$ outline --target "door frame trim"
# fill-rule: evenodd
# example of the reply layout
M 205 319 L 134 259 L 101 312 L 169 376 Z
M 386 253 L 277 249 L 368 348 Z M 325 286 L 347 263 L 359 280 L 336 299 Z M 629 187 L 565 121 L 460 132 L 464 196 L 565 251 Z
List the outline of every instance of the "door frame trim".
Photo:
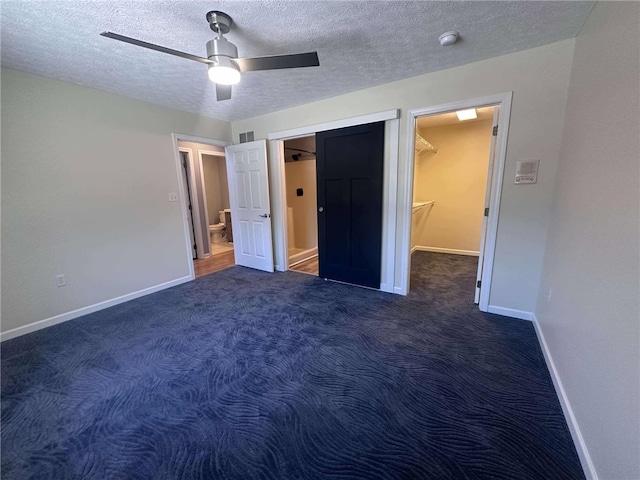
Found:
M 383 121 L 398 119 L 400 110 L 396 109 L 389 110 L 363 115 L 301 127 L 269 133 L 267 137 L 268 140 L 277 140 L 290 139 L 307 136 L 316 132 L 336 129 Z
M 189 199 L 192 207 L 191 213 L 193 228 L 193 242 L 195 245 L 195 254 L 196 256 L 194 260 L 198 259 L 201 252 L 200 237 L 196 234 L 200 229 L 199 215 L 197 211 L 198 206 L 197 203 L 197 198 L 194 197 L 193 183 L 194 179 L 193 172 L 193 152 L 191 148 L 183 147 L 179 147 L 179 152 L 186 154 L 189 165 L 189 173 L 182 166 L 181 174 L 184 174 L 189 185 L 189 190 L 184 192 L 185 204 L 185 209 Z M 191 193 L 190 198 L 186 199 L 189 192 Z M 186 214 L 188 220 L 188 214 Z
M 179 151 L 187 154 L 187 160 L 189 164 L 189 174 L 188 181 L 190 186 L 192 214 L 195 235 L 194 240 L 196 247 L 196 259 L 203 259 L 210 256 L 211 252 L 205 249 L 202 236 L 203 228 L 203 223 L 201 220 L 201 215 L 204 216 L 206 222 L 206 201 L 202 204 L 203 209 L 202 212 L 198 196 L 198 182 L 201 189 L 203 185 L 202 165 L 199 163 L 199 170 L 196 169 L 196 159 L 192 148 L 179 146 Z M 196 175 L 196 171 L 200 171 L 200 175 Z M 185 191 L 185 202 L 187 193 Z
M 506 159 L 507 142 L 513 92 L 504 93 L 452 102 L 424 108 L 409 110 L 407 117 L 406 129 L 407 133 L 405 158 L 407 162 L 403 177 L 398 179 L 403 189 L 398 197 L 400 210 L 398 233 L 400 239 L 400 269 L 402 284 L 396 288 L 396 292 L 404 295 L 408 293 L 410 285 L 411 244 L 411 217 L 413 197 L 414 166 L 415 162 L 414 157 L 416 122 L 417 117 L 440 114 L 458 110 L 488 106 L 500 106 L 500 113 L 498 123 L 498 134 L 491 192 L 484 261 L 479 309 L 484 312 L 488 311 L 496 243 L 500 204 Z
M 274 261 L 276 270 L 285 271 L 289 269 L 288 259 L 286 187 L 284 160 L 284 141 L 312 135 L 318 132 L 384 121 L 385 125 L 385 137 L 383 175 L 383 224 L 381 281 L 380 290 L 393 293 L 394 289 L 396 238 L 396 221 L 397 217 L 396 204 L 398 181 L 399 143 L 399 109 L 393 109 L 384 111 L 270 133 L 267 137 L 269 141 L 269 154 L 268 158 L 273 224 Z
M 189 225 L 186 210 L 187 206 L 186 197 L 186 193 L 183 186 L 182 177 L 182 167 L 180 159 L 180 148 L 178 142 L 181 141 L 197 143 L 220 147 L 225 147 L 234 143 L 232 142 L 172 132 L 171 135 L 174 154 L 174 162 L 179 198 L 180 207 L 183 225 L 185 256 L 189 273 L 189 280 L 195 279 L 195 272 L 194 261 L 192 257 L 192 252 L 191 237 L 189 231 Z M 190 156 L 193 162 L 193 155 Z

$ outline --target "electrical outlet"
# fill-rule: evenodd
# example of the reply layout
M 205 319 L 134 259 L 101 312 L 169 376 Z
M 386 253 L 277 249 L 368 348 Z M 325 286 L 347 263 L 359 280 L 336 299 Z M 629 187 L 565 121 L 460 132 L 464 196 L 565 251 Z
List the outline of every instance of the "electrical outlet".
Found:
M 66 275 L 63 274 L 55 276 L 56 285 L 57 287 L 61 287 L 66 286 L 66 281 L 65 276 Z
M 552 289 L 550 286 L 547 290 L 547 302 L 549 303 L 551 301 L 552 295 Z
M 179 201 L 178 194 L 174 192 L 170 192 L 172 193 L 169 193 L 169 201 L 172 202 L 177 202 Z

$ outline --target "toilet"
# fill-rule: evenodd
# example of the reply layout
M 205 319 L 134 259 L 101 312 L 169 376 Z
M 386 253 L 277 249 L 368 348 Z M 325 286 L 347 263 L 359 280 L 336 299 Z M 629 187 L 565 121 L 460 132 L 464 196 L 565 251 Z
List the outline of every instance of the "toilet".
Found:
M 209 225 L 209 228 L 211 243 L 220 243 L 224 241 L 223 236 L 222 238 L 222 233 L 225 227 L 224 219 L 224 211 L 219 211 L 219 217 L 220 223 Z

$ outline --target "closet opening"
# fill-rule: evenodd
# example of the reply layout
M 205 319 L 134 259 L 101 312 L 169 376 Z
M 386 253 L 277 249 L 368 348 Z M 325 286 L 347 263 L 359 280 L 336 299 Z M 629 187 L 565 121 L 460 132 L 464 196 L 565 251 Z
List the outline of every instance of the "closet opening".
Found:
M 486 106 L 465 110 L 466 116 L 460 112 L 450 112 L 416 117 L 413 186 L 413 201 L 411 217 L 411 276 L 432 284 L 435 282 L 445 295 L 447 282 L 464 282 L 470 301 L 479 304 L 486 241 L 497 132 L 499 106 Z
M 319 130 L 314 136 L 306 135 L 283 139 L 277 146 L 280 152 L 285 220 L 282 230 L 286 247 L 288 269 L 321 277 L 326 280 L 381 289 L 383 270 L 383 239 L 385 131 L 386 125 L 384 121 L 366 123 Z
M 284 172 L 287 210 L 286 214 L 287 226 L 287 237 L 289 270 L 317 276 L 319 272 L 318 253 L 317 183 L 316 174 L 316 143 L 315 134 L 284 141 Z

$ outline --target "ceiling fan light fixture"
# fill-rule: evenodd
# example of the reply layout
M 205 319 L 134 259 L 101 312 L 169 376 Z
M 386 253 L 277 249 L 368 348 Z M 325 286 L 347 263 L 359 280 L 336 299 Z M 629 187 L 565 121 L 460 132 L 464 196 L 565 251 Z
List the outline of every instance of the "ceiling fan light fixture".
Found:
M 217 84 L 226 85 L 233 85 L 239 83 L 241 78 L 241 75 L 238 67 L 233 64 L 230 60 L 227 65 L 226 62 L 221 62 L 208 65 L 208 75 L 210 80 Z
M 232 85 L 239 83 L 241 79 L 241 72 L 285 69 L 320 66 L 317 51 L 295 54 L 275 55 L 239 58 L 236 46 L 222 36 L 229 31 L 234 22 L 229 15 L 219 11 L 209 11 L 206 16 L 211 29 L 218 35 L 206 44 L 207 58 L 183 52 L 105 30 L 101 36 L 144 48 L 198 62 L 207 65 L 209 79 L 216 84 L 215 92 L 217 102 L 231 99 Z

